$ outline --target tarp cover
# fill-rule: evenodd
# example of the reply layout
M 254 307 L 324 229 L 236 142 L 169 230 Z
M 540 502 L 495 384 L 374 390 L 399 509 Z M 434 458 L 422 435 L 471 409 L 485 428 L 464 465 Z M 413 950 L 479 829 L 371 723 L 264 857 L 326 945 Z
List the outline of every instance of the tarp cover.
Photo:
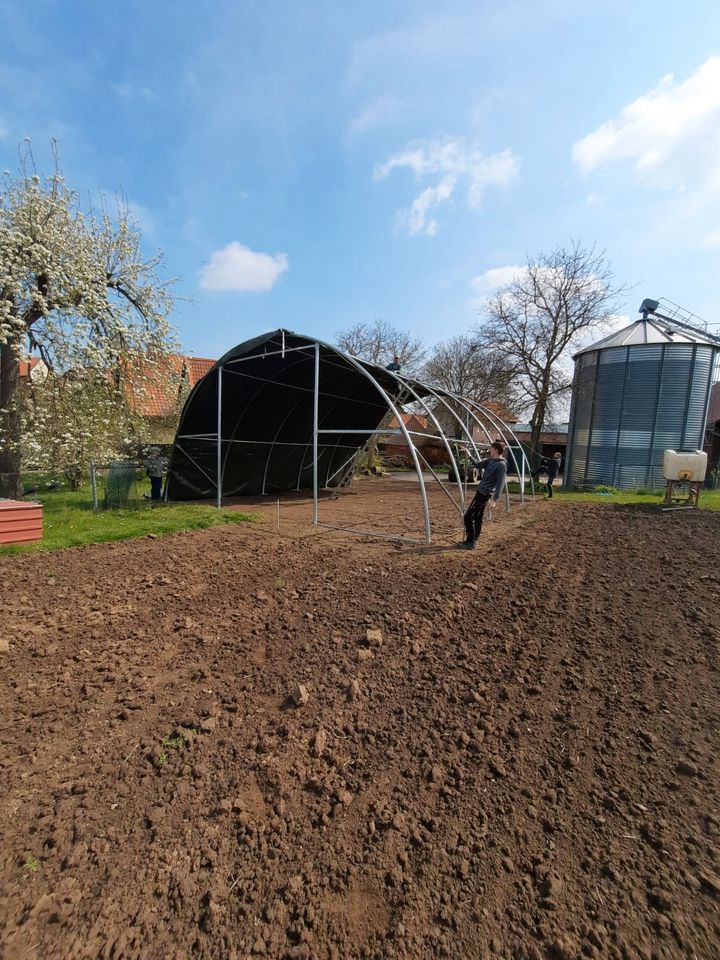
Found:
M 217 467 L 218 379 L 222 368 L 220 452 L 223 496 L 247 495 L 313 488 L 313 430 L 316 340 L 279 329 L 243 343 L 226 353 L 194 388 L 185 403 L 171 457 L 167 489 L 168 500 L 207 498 L 217 494 Z M 389 404 L 372 381 L 355 365 L 359 363 L 396 403 L 408 400 L 407 388 L 383 368 L 351 359 L 330 345 L 320 344 L 318 425 L 321 430 L 338 430 L 334 433 L 318 435 L 318 475 L 320 488 L 338 483 L 351 459 L 361 449 L 389 411 Z M 428 389 L 419 383 L 405 379 L 421 397 L 428 395 Z

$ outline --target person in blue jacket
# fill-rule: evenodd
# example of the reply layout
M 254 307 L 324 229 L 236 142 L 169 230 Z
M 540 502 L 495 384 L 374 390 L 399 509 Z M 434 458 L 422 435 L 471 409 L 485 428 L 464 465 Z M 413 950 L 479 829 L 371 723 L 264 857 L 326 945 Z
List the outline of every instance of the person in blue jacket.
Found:
M 460 546 L 465 549 L 474 549 L 481 532 L 484 513 L 489 502 L 491 510 L 495 508 L 505 486 L 507 474 L 507 464 L 504 458 L 504 445 L 501 441 L 495 440 L 490 447 L 490 457 L 476 464 L 482 472 L 480 483 L 474 498 L 464 516 L 466 539 Z

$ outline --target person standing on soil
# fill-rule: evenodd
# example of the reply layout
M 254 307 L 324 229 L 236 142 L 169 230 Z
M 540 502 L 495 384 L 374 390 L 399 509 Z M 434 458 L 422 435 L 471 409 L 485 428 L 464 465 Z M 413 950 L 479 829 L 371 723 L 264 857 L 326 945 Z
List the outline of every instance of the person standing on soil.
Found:
M 490 447 L 490 457 L 476 464 L 477 468 L 482 471 L 480 483 L 474 498 L 464 516 L 466 539 L 460 546 L 465 549 L 474 549 L 477 540 L 480 536 L 485 509 L 489 502 L 491 510 L 495 508 L 505 486 L 507 474 L 507 464 L 503 456 L 504 452 L 504 444 L 497 439 Z
M 148 451 L 148 457 L 143 463 L 151 483 L 151 492 L 150 499 L 157 501 L 161 501 L 162 481 L 163 475 L 167 467 L 167 460 L 161 455 L 161 451 L 158 448 L 154 447 Z
M 547 474 L 547 496 L 550 500 L 553 495 L 553 483 L 560 470 L 562 457 L 561 452 L 556 452 L 552 458 L 541 458 L 545 466 Z

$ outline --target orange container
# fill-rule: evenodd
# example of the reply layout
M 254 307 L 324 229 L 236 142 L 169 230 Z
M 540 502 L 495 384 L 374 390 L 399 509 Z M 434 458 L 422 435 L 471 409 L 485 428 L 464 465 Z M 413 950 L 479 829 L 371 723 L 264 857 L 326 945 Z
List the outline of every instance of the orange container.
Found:
M 40 503 L 5 500 L 0 500 L 0 544 L 8 544 L 28 542 L 41 540 L 43 535 L 42 526 L 43 507 Z

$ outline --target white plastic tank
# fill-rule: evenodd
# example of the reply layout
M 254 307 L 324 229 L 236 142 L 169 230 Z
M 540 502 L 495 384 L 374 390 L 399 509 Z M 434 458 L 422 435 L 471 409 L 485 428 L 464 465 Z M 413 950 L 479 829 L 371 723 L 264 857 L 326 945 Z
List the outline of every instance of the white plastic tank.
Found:
M 663 474 L 666 480 L 700 482 L 704 481 L 707 468 L 707 453 L 699 450 L 692 452 L 678 452 L 666 448 L 663 459 Z

